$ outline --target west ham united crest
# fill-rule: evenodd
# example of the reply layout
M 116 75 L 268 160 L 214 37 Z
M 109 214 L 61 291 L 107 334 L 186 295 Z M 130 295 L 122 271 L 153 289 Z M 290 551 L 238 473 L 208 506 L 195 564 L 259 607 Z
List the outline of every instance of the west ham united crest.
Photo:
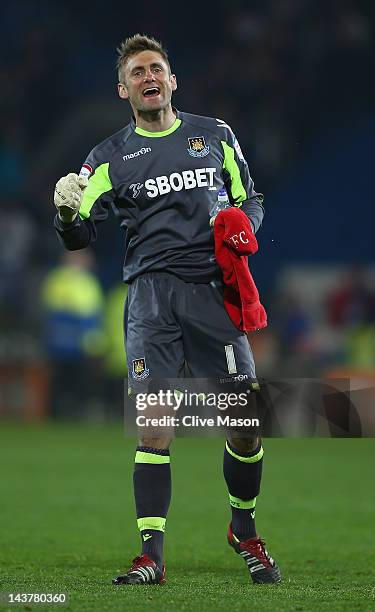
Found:
M 142 380 L 148 377 L 149 375 L 149 369 L 146 368 L 146 362 L 144 357 L 140 358 L 139 358 L 132 360 L 132 377 L 137 380 Z
M 189 145 L 188 152 L 191 156 L 196 157 L 203 157 L 208 154 L 210 149 L 209 145 L 206 145 L 204 137 L 201 136 L 199 137 L 188 138 Z

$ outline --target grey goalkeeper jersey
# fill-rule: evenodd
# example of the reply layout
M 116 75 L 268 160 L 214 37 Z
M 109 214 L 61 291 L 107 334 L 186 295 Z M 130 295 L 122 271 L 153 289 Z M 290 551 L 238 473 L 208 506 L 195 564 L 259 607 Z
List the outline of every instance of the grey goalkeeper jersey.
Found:
M 121 130 L 95 147 L 87 158 L 80 173 L 90 179 L 84 193 L 79 214 L 72 224 L 64 224 L 55 216 L 55 227 L 61 240 L 67 249 L 74 250 L 86 247 L 97 238 L 97 224 L 105 220 L 111 207 L 125 232 L 124 282 L 130 282 L 144 272 L 168 272 L 190 282 L 209 282 L 220 275 L 214 256 L 213 230 L 209 226 L 210 215 L 216 206 L 219 190 L 225 188 L 232 205 L 240 207 L 251 220 L 256 232 L 264 215 L 263 195 L 254 191 L 254 185 L 239 145 L 231 129 L 224 121 L 176 111 L 176 119 L 171 128 L 162 132 L 148 132 L 136 126 L 133 120 Z

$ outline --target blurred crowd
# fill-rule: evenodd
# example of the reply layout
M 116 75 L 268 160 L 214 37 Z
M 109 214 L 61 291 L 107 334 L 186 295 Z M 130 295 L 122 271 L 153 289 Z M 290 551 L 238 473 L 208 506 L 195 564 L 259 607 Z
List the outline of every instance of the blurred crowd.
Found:
M 104 382 L 123 375 L 124 360 L 115 375 L 116 351 L 122 342 L 121 325 L 116 334 L 107 327 L 112 307 L 120 317 L 122 252 L 121 236 L 114 220 L 104 225 L 94 253 L 74 260 L 64 257 L 52 228 L 54 212 L 52 202 L 53 186 L 58 178 L 69 171 L 77 171 L 87 153 L 96 143 L 117 130 L 129 120 L 129 107 L 116 98 L 115 46 L 125 37 L 138 31 L 154 35 L 166 44 L 179 85 L 174 104 L 185 111 L 225 118 L 237 133 L 260 192 L 275 190 L 317 133 L 322 133 L 359 114 L 371 113 L 375 101 L 371 75 L 374 71 L 374 28 L 375 6 L 371 2 L 348 0 L 261 0 L 250 2 L 191 3 L 180 14 L 163 3 L 153 4 L 143 0 L 128 6 L 115 0 L 105 8 L 95 0 L 88 5 L 50 0 L 18 0 L 3 7 L 0 28 L 0 80 L 2 124 L 0 150 L 0 362 L 37 360 L 51 364 L 64 361 L 64 347 L 57 348 L 56 339 L 80 341 L 74 349 L 92 373 L 100 363 Z M 269 291 L 269 311 L 274 324 L 260 347 L 260 360 L 266 371 L 287 355 L 301 373 L 328 362 L 353 362 L 375 366 L 373 351 L 374 296 L 372 278 L 348 272 L 335 289 L 320 292 L 320 318 L 302 303 L 299 293 L 282 291 L 278 283 Z M 70 265 L 85 272 L 97 301 L 95 314 L 79 317 L 79 334 L 69 316 L 53 313 L 53 293 L 61 297 L 54 284 Z M 336 338 L 330 351 L 315 347 L 321 324 L 323 320 Z M 69 376 L 76 379 L 77 394 L 85 375 L 80 364 Z M 64 383 L 51 377 L 52 383 L 63 388 Z
M 273 294 L 270 298 L 270 325 L 261 341 L 258 353 L 258 365 L 263 372 L 272 376 L 305 377 L 332 375 L 345 378 L 360 375 L 367 379 L 375 380 L 375 267 L 341 266 L 342 267 L 294 265 L 284 267 L 278 278 L 278 282 Z

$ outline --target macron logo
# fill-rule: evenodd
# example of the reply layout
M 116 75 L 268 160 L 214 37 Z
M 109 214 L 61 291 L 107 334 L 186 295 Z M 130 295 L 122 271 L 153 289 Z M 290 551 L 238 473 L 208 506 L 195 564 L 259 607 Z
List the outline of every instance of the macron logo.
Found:
M 142 147 L 141 149 L 133 153 L 128 154 L 123 156 L 123 160 L 126 161 L 137 157 L 141 155 L 144 155 L 151 152 L 151 148 L 149 147 Z

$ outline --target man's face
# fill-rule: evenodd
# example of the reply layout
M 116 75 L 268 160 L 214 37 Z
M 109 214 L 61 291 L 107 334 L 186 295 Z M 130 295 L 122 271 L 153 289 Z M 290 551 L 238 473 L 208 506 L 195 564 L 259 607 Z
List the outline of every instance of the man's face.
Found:
M 159 53 L 147 50 L 130 57 L 126 63 L 123 73 L 123 78 L 124 82 L 118 84 L 118 88 L 119 96 L 124 99 L 128 99 L 134 111 L 149 112 L 156 112 L 165 108 L 170 104 L 172 94 L 177 88 L 176 78 L 174 74 L 170 74 L 168 65 Z

